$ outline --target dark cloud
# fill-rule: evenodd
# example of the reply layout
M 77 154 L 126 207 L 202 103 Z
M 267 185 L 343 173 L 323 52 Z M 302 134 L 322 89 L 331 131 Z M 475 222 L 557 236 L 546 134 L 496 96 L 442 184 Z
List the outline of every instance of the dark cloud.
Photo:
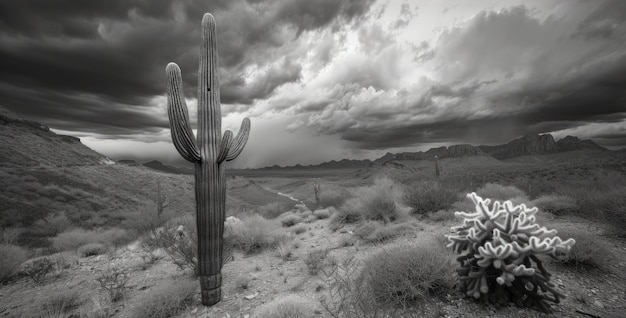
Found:
M 348 23 L 366 12 L 372 1 L 323 1 L 314 3 L 300 0 L 286 1 L 255 1 L 229 0 L 211 1 L 127 0 L 93 1 L 65 0 L 51 2 L 43 0 L 26 1 L 9 0 L 0 2 L 0 103 L 42 121 L 53 121 L 63 129 L 73 128 L 88 131 L 103 130 L 102 134 L 111 132 L 105 123 L 123 130 L 133 127 L 137 130 L 163 127 L 163 121 L 154 119 L 143 110 L 153 97 L 165 94 L 164 67 L 170 61 L 176 61 L 182 67 L 187 98 L 196 96 L 199 31 L 201 17 L 206 12 L 213 12 L 218 24 L 218 44 L 222 67 L 224 103 L 249 104 L 256 99 L 265 98 L 282 84 L 296 81 L 300 78 L 301 66 L 290 60 L 278 65 L 271 60 L 280 58 L 284 52 L 275 49 L 291 43 L 292 39 L 306 31 L 322 28 L 334 23 Z M 244 81 L 246 69 L 255 64 L 261 72 Z M 24 94 L 25 89 L 36 94 Z M 89 126 L 93 121 L 100 125 Z

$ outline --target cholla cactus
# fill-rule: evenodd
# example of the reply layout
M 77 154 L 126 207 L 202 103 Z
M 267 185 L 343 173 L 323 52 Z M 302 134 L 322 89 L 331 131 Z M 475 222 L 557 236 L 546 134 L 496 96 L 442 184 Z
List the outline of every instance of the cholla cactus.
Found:
M 198 273 L 201 286 L 202 304 L 209 306 L 215 304 L 221 300 L 221 270 L 223 263 L 223 240 L 226 194 L 225 163 L 235 159 L 242 151 L 247 141 L 250 129 L 250 119 L 244 119 L 236 138 L 229 129 L 222 136 L 221 127 L 221 114 L 219 88 L 219 68 L 216 38 L 216 24 L 213 16 L 207 13 L 203 16 L 202 23 L 200 61 L 198 76 L 198 136 L 194 138 L 183 93 L 181 70 L 175 63 L 169 63 L 166 68 L 167 78 L 167 103 L 172 137 L 174 145 L 183 158 L 195 164 L 195 176 L 196 222 L 198 234 Z
M 550 281 L 551 274 L 546 270 L 538 256 L 542 254 L 555 258 L 567 252 L 575 242 L 572 238 L 564 241 L 556 235 L 556 230 L 550 230 L 535 223 L 536 208 L 529 209 L 523 204 L 514 207 L 511 201 L 500 202 L 496 201 L 491 205 L 491 199 L 483 199 L 474 193 L 466 195 L 474 202 L 476 208 L 475 212 L 456 212 L 455 215 L 463 218 L 463 224 L 450 229 L 456 234 L 447 236 L 450 243 L 447 246 L 452 248 L 456 254 L 463 254 L 457 258 L 461 266 L 457 270 L 460 280 L 459 289 L 467 295 L 497 305 L 502 305 L 512 302 L 519 306 L 531 307 L 544 312 L 550 311 L 547 301 L 558 303 L 562 295 Z

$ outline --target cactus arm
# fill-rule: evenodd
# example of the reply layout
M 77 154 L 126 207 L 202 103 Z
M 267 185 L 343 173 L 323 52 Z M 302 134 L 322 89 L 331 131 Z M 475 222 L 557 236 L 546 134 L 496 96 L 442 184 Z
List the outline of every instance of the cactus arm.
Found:
M 223 162 L 227 157 L 228 152 L 231 148 L 233 140 L 233 136 L 232 131 L 228 130 L 227 130 L 222 137 L 222 140 L 220 146 L 220 151 L 217 158 L 217 164 L 219 164 Z
M 240 129 L 225 159 L 228 161 L 234 160 L 243 151 L 244 147 L 247 142 L 249 136 L 250 128 L 250 121 L 247 117 L 243 119 Z
M 200 161 L 200 153 L 189 121 L 189 117 L 186 104 L 183 93 L 183 89 L 181 73 L 180 69 L 176 63 L 169 63 L 166 68 L 167 80 L 167 101 L 168 115 L 171 128 L 171 133 L 173 142 L 177 150 L 185 160 L 194 163 Z

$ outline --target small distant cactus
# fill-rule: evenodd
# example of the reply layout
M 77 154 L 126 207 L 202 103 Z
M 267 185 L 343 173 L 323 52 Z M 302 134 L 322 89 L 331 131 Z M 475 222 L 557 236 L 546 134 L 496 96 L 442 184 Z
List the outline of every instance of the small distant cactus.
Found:
M 225 162 L 237 158 L 242 151 L 247 141 L 250 129 L 250 119 L 244 119 L 238 135 L 234 137 L 230 129 L 221 134 L 221 119 L 219 73 L 219 67 L 216 36 L 216 25 L 213 15 L 206 13 L 202 20 L 200 63 L 198 74 L 198 134 L 196 139 L 192 130 L 183 92 L 181 70 L 175 63 L 169 63 L 166 68 L 167 78 L 167 104 L 173 142 L 177 150 L 184 159 L 195 164 L 195 176 L 196 222 L 198 234 L 198 273 L 201 286 L 202 303 L 207 306 L 215 304 L 221 300 L 221 271 L 224 253 L 223 240 L 226 195 Z
M 434 157 L 435 161 L 435 174 L 437 178 L 440 176 L 439 160 L 438 156 L 436 156 Z
M 474 193 L 466 195 L 474 202 L 476 208 L 475 212 L 456 212 L 455 215 L 464 219 L 462 225 L 450 228 L 455 234 L 448 236 L 449 244 L 456 254 L 463 254 L 457 258 L 461 266 L 457 270 L 460 279 L 459 290 L 469 296 L 496 305 L 503 305 L 512 302 L 521 307 L 529 307 L 545 312 L 550 312 L 548 301 L 558 303 L 563 296 L 550 281 L 551 274 L 546 270 L 538 256 L 542 254 L 555 258 L 568 252 L 575 242 L 572 238 L 564 241 L 556 235 L 556 230 L 550 230 L 535 223 L 536 208 L 529 209 L 523 204 L 514 207 L 510 200 L 503 203 L 496 201 L 491 204 L 491 199 L 483 199 Z
M 321 208 L 321 187 L 320 185 L 316 180 L 313 185 L 315 198 L 316 204 L 315 208 L 317 209 Z

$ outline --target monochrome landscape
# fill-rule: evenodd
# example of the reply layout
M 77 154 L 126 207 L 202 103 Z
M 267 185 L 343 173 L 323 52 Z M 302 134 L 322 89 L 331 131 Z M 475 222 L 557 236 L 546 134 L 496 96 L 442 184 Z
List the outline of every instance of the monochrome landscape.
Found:
M 42 3 L 9 1 L 0 4 L 0 194 L 0 317 L 615 317 L 626 314 L 626 89 L 626 5 L 620 1 L 373 1 L 236 1 L 111 1 Z M 218 206 L 219 185 L 226 190 L 223 235 L 219 254 L 221 293 L 216 304 L 206 304 L 203 241 L 197 191 L 204 170 L 193 159 L 204 135 L 201 115 L 205 90 L 222 101 L 212 122 L 221 121 L 218 164 L 225 168 L 224 184 L 208 172 L 208 204 Z M 198 75 L 198 55 L 210 24 L 216 23 L 219 61 L 209 76 Z M 183 121 L 182 108 L 171 109 L 177 73 L 188 125 Z

